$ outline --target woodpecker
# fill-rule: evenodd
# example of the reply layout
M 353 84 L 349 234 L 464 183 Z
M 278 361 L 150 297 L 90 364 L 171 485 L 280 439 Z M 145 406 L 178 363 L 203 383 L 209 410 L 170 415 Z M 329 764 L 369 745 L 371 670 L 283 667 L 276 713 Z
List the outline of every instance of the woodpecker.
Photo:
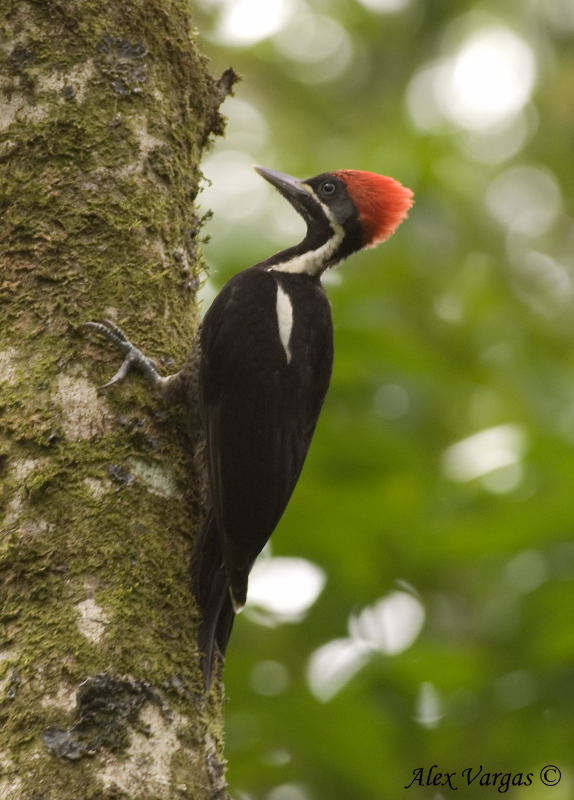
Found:
M 330 381 L 333 361 L 333 335 L 330 305 L 321 283 L 322 273 L 361 249 L 371 248 L 386 240 L 406 217 L 413 201 L 413 193 L 394 179 L 371 172 L 340 169 L 303 180 L 267 168 L 255 167 L 256 171 L 282 194 L 307 223 L 306 235 L 300 243 L 279 252 L 235 275 L 222 289 L 205 315 L 199 334 L 200 353 L 198 383 L 199 407 L 205 434 L 210 508 L 196 542 L 192 562 L 193 589 L 202 616 L 198 637 L 205 683 L 209 688 L 216 654 L 224 657 L 234 618 L 246 602 L 249 573 L 256 559 L 282 517 L 301 472 Z M 139 367 L 154 384 L 162 388 L 178 376 L 160 377 L 153 363 L 135 348 L 119 328 L 108 323 L 86 323 L 115 342 L 125 354 L 125 361 L 107 387 L 123 378 L 132 366 Z

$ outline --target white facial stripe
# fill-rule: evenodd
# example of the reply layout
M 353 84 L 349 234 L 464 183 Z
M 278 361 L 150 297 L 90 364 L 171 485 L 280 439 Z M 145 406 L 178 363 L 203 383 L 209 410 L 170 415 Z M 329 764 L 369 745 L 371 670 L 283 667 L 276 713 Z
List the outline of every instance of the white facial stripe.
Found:
M 310 186 L 304 186 L 320 205 L 330 224 L 333 234 L 325 243 L 315 250 L 306 252 L 302 255 L 296 256 L 290 260 L 277 265 L 270 268 L 270 271 L 278 271 L 292 273 L 307 274 L 313 276 L 319 274 L 324 268 L 325 262 L 330 258 L 340 245 L 345 235 L 344 229 L 336 220 L 329 207 L 320 200 Z
M 279 337 L 286 355 L 287 363 L 290 363 L 292 355 L 289 344 L 293 325 L 293 307 L 289 296 L 278 283 L 277 288 L 276 308 Z

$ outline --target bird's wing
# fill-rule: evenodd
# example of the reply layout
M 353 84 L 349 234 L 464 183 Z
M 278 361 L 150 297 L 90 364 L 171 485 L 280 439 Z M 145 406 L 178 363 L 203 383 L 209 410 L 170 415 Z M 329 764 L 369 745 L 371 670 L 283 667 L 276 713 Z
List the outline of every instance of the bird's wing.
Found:
M 328 302 L 317 284 L 317 294 L 305 292 L 305 313 L 298 314 L 296 304 L 293 331 L 294 345 L 301 336 L 305 343 L 300 353 L 295 346 L 290 362 L 279 337 L 276 308 L 277 278 L 270 273 L 255 269 L 238 274 L 221 292 L 207 314 L 202 327 L 202 360 L 200 374 L 201 401 L 207 436 L 207 450 L 212 508 L 222 541 L 222 548 L 233 588 L 233 574 L 242 575 L 245 585 L 249 569 L 283 514 L 302 467 L 329 381 L 332 356 L 332 335 Z M 298 328 L 309 323 L 312 334 Z

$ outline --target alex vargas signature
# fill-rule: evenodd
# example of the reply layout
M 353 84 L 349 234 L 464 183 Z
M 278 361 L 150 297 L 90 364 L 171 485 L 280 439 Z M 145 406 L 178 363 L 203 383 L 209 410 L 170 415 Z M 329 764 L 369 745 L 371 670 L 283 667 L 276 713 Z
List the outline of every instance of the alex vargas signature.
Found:
M 483 764 L 476 767 L 468 767 L 458 771 L 440 771 L 437 764 L 427 767 L 418 767 L 412 771 L 412 780 L 402 788 L 408 789 L 415 786 L 441 786 L 456 791 L 460 788 L 474 786 L 490 787 L 504 794 L 511 787 L 532 785 L 534 778 L 534 772 L 495 772 L 486 770 Z

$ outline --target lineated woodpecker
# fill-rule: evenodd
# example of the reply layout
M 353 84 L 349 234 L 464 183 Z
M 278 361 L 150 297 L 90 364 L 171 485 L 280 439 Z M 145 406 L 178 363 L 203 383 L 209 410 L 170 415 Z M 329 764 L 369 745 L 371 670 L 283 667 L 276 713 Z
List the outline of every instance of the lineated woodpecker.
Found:
M 199 642 L 206 685 L 210 684 L 216 650 L 223 658 L 235 615 L 245 605 L 249 574 L 254 562 L 280 520 L 299 477 L 330 380 L 333 358 L 333 342 L 330 306 L 320 281 L 323 272 L 361 249 L 374 247 L 388 238 L 407 215 L 413 201 L 412 192 L 390 177 L 364 171 L 338 170 L 302 180 L 268 169 L 256 167 L 257 172 L 277 189 L 305 220 L 308 229 L 302 241 L 237 274 L 223 287 L 204 317 L 199 336 L 200 349 L 198 398 L 206 442 L 210 508 L 195 545 L 193 561 L 193 588 L 201 613 Z M 160 391 L 184 378 L 185 369 L 168 379 L 159 375 L 153 362 L 143 355 L 112 322 L 86 324 L 111 339 L 125 354 L 124 362 L 107 387 L 121 380 L 133 365 L 141 370 Z

